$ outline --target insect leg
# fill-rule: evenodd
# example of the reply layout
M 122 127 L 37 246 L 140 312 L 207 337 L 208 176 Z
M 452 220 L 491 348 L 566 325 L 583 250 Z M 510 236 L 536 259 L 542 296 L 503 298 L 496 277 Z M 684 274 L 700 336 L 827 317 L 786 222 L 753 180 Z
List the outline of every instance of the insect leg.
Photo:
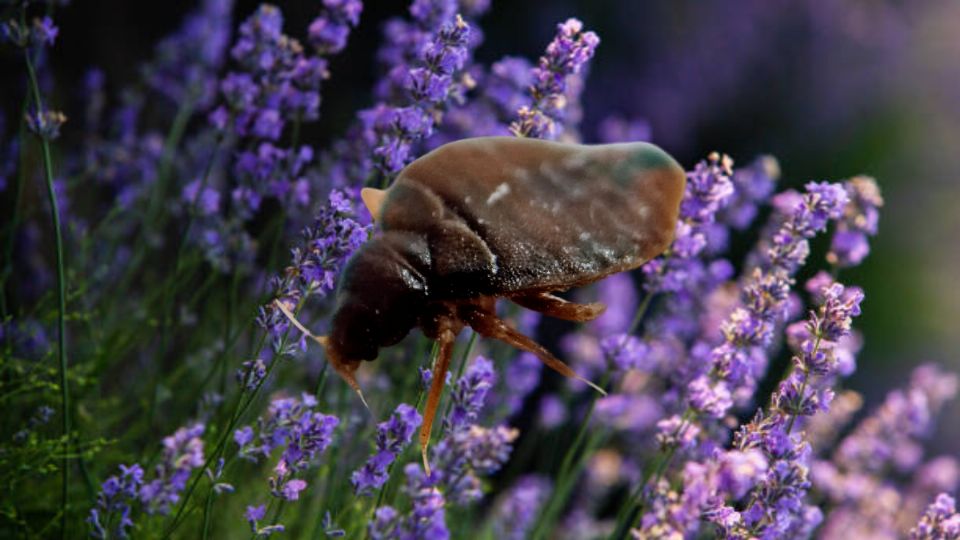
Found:
M 433 368 L 431 385 L 426 404 L 419 436 L 419 440 L 424 467 L 426 474 L 431 474 L 427 454 L 432 427 L 443 389 L 452 356 L 455 337 L 454 331 L 445 328 L 438 335 L 439 348 L 437 357 Z
M 598 317 L 606 310 L 606 305 L 598 303 L 581 304 L 570 302 L 547 292 L 539 292 L 535 293 L 527 293 L 509 297 L 509 299 L 518 305 L 558 319 L 579 322 L 584 322 L 592 320 Z
M 547 366 L 564 376 L 582 381 L 605 396 L 607 392 L 592 382 L 582 377 L 566 364 L 557 358 L 545 348 L 534 340 L 512 328 L 491 312 L 478 309 L 474 306 L 464 306 L 460 313 L 463 320 L 481 335 L 501 340 L 510 345 L 535 355 Z

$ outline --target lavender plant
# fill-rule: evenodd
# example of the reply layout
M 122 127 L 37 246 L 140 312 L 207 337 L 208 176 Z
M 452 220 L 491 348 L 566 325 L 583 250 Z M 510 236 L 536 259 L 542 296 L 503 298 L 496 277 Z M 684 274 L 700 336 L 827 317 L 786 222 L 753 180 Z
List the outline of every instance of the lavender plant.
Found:
M 321 94 L 337 73 L 333 55 L 352 57 L 351 32 L 363 23 L 361 0 L 321 0 L 308 21 L 285 20 L 281 7 L 264 4 L 244 13 L 228 0 L 205 0 L 159 43 L 132 81 L 95 69 L 84 76 L 85 102 L 71 111 L 50 48 L 71 46 L 69 29 L 56 26 L 60 4 L 23 0 L 0 9 L 2 45 L 17 61 L 20 93 L 0 121 L 0 191 L 13 202 L 2 220 L 2 295 L 0 299 L 0 481 L 0 537 L 190 538 L 253 537 L 416 539 L 473 538 L 959 538 L 960 524 L 955 502 L 960 466 L 955 455 L 925 455 L 924 442 L 936 431 L 937 417 L 960 389 L 956 375 L 931 363 L 916 367 L 908 383 L 879 404 L 847 387 L 865 339 L 854 321 L 872 307 L 853 270 L 868 258 L 884 201 L 876 181 L 865 175 L 777 191 L 778 182 L 800 186 L 768 155 L 740 167 L 719 151 L 691 164 L 674 241 L 665 253 L 632 274 L 619 274 L 575 294 L 608 304 L 607 314 L 592 323 L 553 331 L 567 361 L 610 391 L 602 398 L 577 381 L 557 382 L 536 359 L 472 337 L 457 347 L 426 471 L 413 445 L 435 352 L 421 335 L 409 337 L 357 374 L 369 397 L 368 409 L 340 382 L 308 338 L 326 329 L 342 267 L 375 230 L 356 198 L 364 186 L 389 184 L 402 168 L 440 143 L 487 134 L 578 141 L 590 60 L 605 53 L 598 36 L 577 19 L 561 21 L 539 60 L 511 56 L 483 65 L 481 19 L 491 6 L 483 0 L 412 0 L 406 15 L 388 20 L 373 68 L 378 77 L 337 137 L 321 145 L 308 128 L 328 121 Z M 651 137 L 647 123 L 609 116 L 601 135 L 607 143 Z M 537 332 L 540 317 L 506 312 L 528 335 Z

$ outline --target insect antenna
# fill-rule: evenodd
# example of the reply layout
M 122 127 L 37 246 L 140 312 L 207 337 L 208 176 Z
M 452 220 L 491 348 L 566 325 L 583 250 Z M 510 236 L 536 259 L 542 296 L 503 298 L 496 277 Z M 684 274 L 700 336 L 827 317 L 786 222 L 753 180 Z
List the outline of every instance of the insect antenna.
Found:
M 342 362 L 339 357 L 331 347 L 329 339 L 325 336 L 318 336 L 314 334 L 302 324 L 288 308 L 279 300 L 275 300 L 274 303 L 293 325 L 308 337 L 322 346 L 327 355 L 328 361 L 338 373 L 356 393 L 366 409 L 370 412 L 370 408 L 355 377 L 356 366 Z

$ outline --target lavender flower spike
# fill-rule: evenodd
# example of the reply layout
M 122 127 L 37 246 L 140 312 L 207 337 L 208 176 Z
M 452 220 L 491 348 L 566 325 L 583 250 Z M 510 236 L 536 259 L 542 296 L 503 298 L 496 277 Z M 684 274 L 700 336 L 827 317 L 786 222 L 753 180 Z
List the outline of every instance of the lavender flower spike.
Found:
M 493 520 L 496 537 L 511 540 L 522 540 L 530 533 L 530 529 L 535 522 L 537 516 L 550 491 L 550 480 L 536 475 L 528 475 L 520 478 L 496 505 Z
M 856 266 L 869 254 L 870 248 L 868 238 L 877 234 L 879 215 L 879 210 L 883 205 L 883 199 L 876 181 L 872 178 L 864 176 L 857 176 L 846 182 L 845 185 L 850 201 L 837 225 L 837 229 L 833 237 L 827 259 L 830 263 L 842 267 Z
M 693 408 L 715 418 L 721 418 L 734 403 L 734 399 L 750 396 L 758 378 L 766 369 L 766 349 L 772 342 L 776 327 L 786 321 L 789 294 L 793 281 L 793 276 L 804 263 L 809 253 L 809 239 L 826 228 L 827 222 L 840 216 L 848 200 L 846 192 L 838 184 L 822 183 L 808 183 L 807 192 L 793 208 L 791 213 L 769 241 L 769 247 L 763 252 L 758 266 L 743 286 L 742 305 L 732 312 L 722 326 L 724 341 L 711 351 L 711 360 L 717 381 L 708 382 L 709 375 L 703 375 L 692 382 L 689 400 Z
M 415 408 L 407 404 L 401 403 L 390 418 L 377 426 L 376 453 L 368 459 L 366 463 L 352 474 L 351 482 L 354 487 L 355 493 L 359 495 L 372 493 L 376 489 L 382 487 L 388 479 L 389 468 L 403 449 L 411 443 L 413 434 L 421 423 L 422 418 Z
M 128 530 L 133 524 L 131 517 L 131 505 L 138 499 L 138 492 L 143 482 L 144 471 L 139 465 L 135 464 L 129 467 L 120 464 L 121 475 L 112 475 L 103 483 L 95 507 L 91 509 L 87 521 L 91 526 L 91 536 L 102 539 L 111 538 L 128 538 Z M 114 524 L 112 531 L 107 528 L 110 523 Z
M 453 75 L 462 68 L 466 62 L 470 28 L 459 15 L 453 23 L 444 25 L 429 44 L 422 49 L 419 60 L 422 64 L 409 70 L 405 85 L 413 104 L 397 108 L 386 107 L 376 108 L 367 112 L 362 119 L 378 136 L 378 143 L 374 149 L 374 165 L 386 179 L 390 179 L 414 158 L 412 145 L 431 134 L 438 114 L 443 108 L 452 93 L 457 91 L 458 84 Z
M 538 65 L 534 70 L 534 83 L 530 89 L 533 100 L 533 105 L 521 107 L 517 112 L 517 119 L 511 124 L 510 129 L 516 136 L 549 139 L 554 139 L 561 133 L 567 105 L 567 80 L 569 76 L 578 74 L 592 57 L 599 42 L 598 36 L 591 31 L 583 32 L 582 21 L 572 18 L 558 25 L 556 38 L 548 45 L 545 55 L 541 57 Z
M 954 498 L 945 493 L 941 493 L 929 507 L 917 525 L 910 532 L 910 540 L 950 540 L 960 538 L 960 514 L 956 511 Z
M 781 384 L 772 397 L 770 410 L 765 414 L 761 413 L 735 436 L 734 445 L 739 451 L 759 448 L 770 466 L 753 486 L 741 516 L 743 521 L 728 530 L 764 537 L 790 537 L 816 526 L 822 519 L 819 509 L 806 505 L 805 497 L 811 485 L 809 478 L 810 444 L 792 432 L 796 418 L 808 418 L 828 407 L 833 395 L 831 385 L 836 374 L 837 362 L 835 351 L 838 342 L 850 333 L 852 318 L 859 315 L 863 292 L 856 288 L 846 288 L 837 282 L 826 285 L 819 295 L 821 302 L 819 309 L 811 314 L 806 324 L 807 336 L 794 359 L 794 370 Z
M 336 277 L 341 267 L 352 254 L 368 237 L 371 229 L 370 225 L 363 225 L 358 221 L 350 200 L 344 192 L 334 190 L 329 195 L 327 205 L 320 210 L 311 226 L 304 229 L 300 246 L 293 249 L 291 264 L 284 270 L 284 275 L 273 277 L 274 300 L 261 307 L 257 321 L 259 325 L 270 333 L 276 348 L 288 326 L 288 320 L 278 308 L 275 302 L 281 302 L 288 310 L 293 311 L 299 302 L 311 295 L 326 295 L 334 290 Z
M 156 478 L 140 488 L 139 496 L 149 514 L 167 514 L 173 505 L 179 501 L 180 495 L 191 475 L 192 470 L 202 466 L 204 462 L 204 444 L 201 437 L 206 429 L 203 423 L 198 423 L 178 429 L 174 434 L 164 438 L 162 462 L 156 466 Z
M 341 52 L 345 46 L 352 27 L 357 26 L 363 7 L 361 0 L 323 0 L 325 12 L 311 23 L 308 29 L 308 42 L 322 55 L 331 55 Z

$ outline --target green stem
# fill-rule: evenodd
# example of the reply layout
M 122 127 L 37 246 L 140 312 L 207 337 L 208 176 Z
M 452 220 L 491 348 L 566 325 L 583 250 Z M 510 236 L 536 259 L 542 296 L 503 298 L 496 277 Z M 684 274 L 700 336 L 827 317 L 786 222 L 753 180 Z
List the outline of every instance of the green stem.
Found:
M 573 442 L 568 446 L 557 475 L 557 489 L 553 490 L 549 498 L 545 504 L 530 537 L 536 539 L 545 537 L 552 522 L 560 511 L 572 486 L 572 482 L 577 476 L 571 473 L 576 469 L 574 460 L 579 456 L 578 462 L 582 462 L 586 455 L 586 451 L 592 444 L 585 446 L 585 451 L 581 453 L 580 449 L 586 436 L 592 416 L 596 405 L 597 399 L 595 395 L 590 401 L 587 411 Z M 599 384 L 602 388 L 606 386 L 610 377 L 610 371 L 606 370 Z M 591 442 L 595 442 L 592 438 Z
M 249 397 L 245 396 L 248 392 L 247 385 L 254 367 L 252 363 L 244 375 L 244 382 L 238 395 L 229 421 L 214 450 L 200 469 L 201 473 L 194 477 L 188 486 L 173 517 L 171 524 L 164 533 L 163 538 L 169 538 L 179 525 L 184 517 L 185 510 L 203 475 L 202 471 L 206 470 L 224 451 L 233 431 L 240 419 L 255 400 L 266 381 L 270 378 L 273 370 L 282 358 L 278 355 L 270 363 L 264 376 L 250 392 Z M 263 332 L 252 357 L 257 359 L 267 341 L 268 333 Z M 280 351 L 284 348 L 290 330 L 288 329 L 281 338 Z M 299 313 L 306 298 L 300 300 L 300 302 L 294 313 Z
M 58 350 L 61 399 L 62 431 L 64 450 L 61 465 L 61 538 L 67 537 L 70 439 L 71 424 L 69 411 L 70 405 L 67 368 L 68 364 L 66 345 L 66 325 L 65 321 L 66 309 L 66 280 L 64 268 L 64 252 L 59 207 L 54 186 L 52 157 L 48 137 L 41 135 L 40 140 L 41 144 L 47 193 L 51 210 L 55 241 L 58 307 Z M 41 114 L 44 109 L 34 66 L 28 50 L 24 48 L 24 55 L 37 114 Z
M 204 508 L 201 535 L 201 539 L 206 540 L 209 534 L 210 516 L 215 493 L 212 488 L 208 493 L 206 503 Z

